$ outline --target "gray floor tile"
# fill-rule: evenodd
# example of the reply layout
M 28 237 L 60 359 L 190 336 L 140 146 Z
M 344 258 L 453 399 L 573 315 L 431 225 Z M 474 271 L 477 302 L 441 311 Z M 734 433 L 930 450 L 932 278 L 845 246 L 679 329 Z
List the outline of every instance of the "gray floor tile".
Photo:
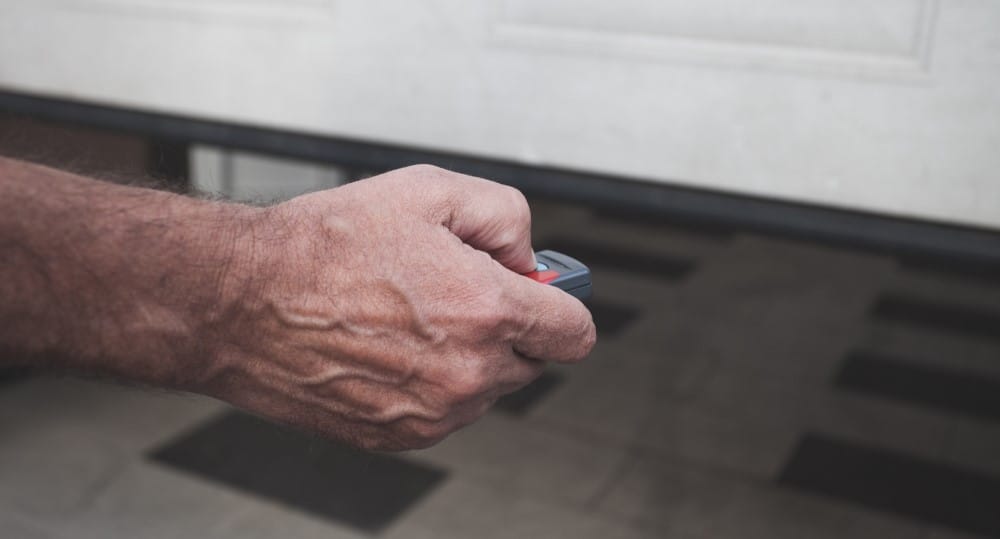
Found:
M 581 364 L 568 367 L 556 367 L 565 380 L 548 397 L 530 412 L 529 416 L 623 443 L 629 442 L 644 425 L 649 415 L 656 413 L 655 405 L 661 394 L 680 395 L 693 386 L 711 365 L 695 362 L 695 358 L 683 353 L 680 346 L 660 346 L 653 338 L 646 338 L 640 328 L 636 328 L 635 340 L 621 343 L 599 342 L 590 358 Z
M 0 393 L 0 419 L 7 418 L 8 424 L 32 428 L 43 423 L 55 427 L 62 425 L 73 427 L 85 425 L 93 437 L 100 438 L 125 451 L 138 452 L 227 407 L 223 403 L 206 397 L 185 393 L 125 386 L 109 381 L 86 380 L 67 377 L 39 376 Z
M 678 306 L 687 318 L 676 321 L 705 349 L 722 355 L 722 367 L 759 371 L 794 382 L 801 379 L 822 380 L 830 376 L 843 353 L 853 345 L 864 332 L 866 311 L 892 269 L 891 261 L 834 250 L 754 238 L 740 238 L 729 250 L 706 262 L 678 294 Z
M 715 367 L 716 359 L 704 350 L 698 335 L 688 329 L 697 322 L 691 318 L 681 299 L 682 292 L 676 288 L 650 285 L 639 280 L 615 276 L 607 278 L 601 286 L 605 293 L 616 298 L 630 298 L 642 311 L 642 316 L 617 338 L 599 337 L 597 346 L 589 358 L 579 365 L 553 367 L 564 377 L 563 383 L 528 415 L 597 435 L 627 443 L 642 426 L 649 414 L 657 412 L 652 407 L 658 397 L 666 394 L 678 400 L 691 393 Z
M 111 537 L 139 537 L 156 539 L 201 537 L 206 538 L 324 537 L 331 539 L 348 539 L 368 536 L 282 506 L 276 505 L 200 479 L 190 475 L 179 473 L 137 459 L 126 463 L 119 474 L 93 497 L 86 510 L 60 521 L 47 521 L 55 536 L 78 539 L 101 539 Z
M 609 493 L 599 507 L 600 512 L 626 519 L 635 525 L 664 536 L 676 534 L 718 538 L 757 538 L 794 537 L 825 538 L 911 538 L 921 536 L 923 527 L 901 519 L 816 498 L 789 493 L 763 482 L 749 481 L 735 476 L 714 472 L 680 461 L 666 461 L 655 459 L 638 459 L 632 469 Z
M 602 376 L 595 370 L 585 374 L 581 373 L 567 380 L 549 397 L 530 413 L 530 417 L 558 426 L 583 433 L 619 445 L 627 444 L 644 423 L 649 410 L 655 401 L 655 384 L 643 380 L 642 375 L 615 372 L 608 376 Z
M 695 539 L 689 535 L 664 535 L 643 533 L 614 520 L 602 517 L 586 510 L 569 507 L 541 498 L 526 496 L 519 492 L 495 488 L 456 478 L 423 502 L 406 517 L 382 536 L 386 539 L 465 539 L 469 538 L 490 539 L 528 539 L 532 538 L 559 539 L 651 539 L 655 537 L 666 539 Z
M 209 411 L 222 405 L 208 399 L 121 387 L 113 384 L 64 378 L 37 377 L 0 392 L 0 486 L 0 501 L 18 511 L 46 520 L 61 521 L 88 511 L 94 498 L 115 481 L 129 461 L 138 458 L 141 451 L 161 438 L 172 436 Z
M 834 377 L 844 356 L 849 352 L 863 330 L 860 325 L 846 325 L 810 320 L 805 316 L 781 320 L 774 314 L 762 314 L 756 318 L 733 319 L 719 316 L 699 328 L 691 328 L 691 339 L 698 339 L 697 348 L 692 353 L 717 362 L 717 368 L 737 370 L 749 376 L 766 376 L 790 385 L 803 383 L 813 385 L 822 384 Z
M 682 461 L 668 462 L 645 458 L 635 458 L 624 476 L 614 484 L 597 507 L 599 513 L 624 519 L 634 525 L 665 536 L 678 535 L 691 535 L 701 537 L 711 537 L 718 529 L 717 523 L 737 512 L 739 506 L 754 491 L 751 484 L 733 477 L 714 473 Z
M 713 464 L 766 479 L 775 476 L 801 434 L 809 429 L 881 447 L 896 449 L 930 457 L 939 456 L 946 445 L 954 420 L 946 414 L 888 401 L 850 394 L 843 394 L 824 386 L 793 386 L 762 376 L 743 376 L 736 370 L 721 368 L 698 396 L 682 403 L 661 402 L 659 406 L 660 414 L 644 429 L 638 441 L 643 445 L 673 455 Z
M 322 519 L 284 507 L 260 501 L 254 503 L 249 503 L 240 510 L 229 516 L 201 537 L 208 539 L 270 539 L 281 538 L 310 539 L 363 539 L 373 537 L 370 534 L 332 524 L 328 520 Z
M 254 502 L 234 492 L 184 475 L 165 470 L 136 459 L 127 463 L 119 474 L 94 496 L 87 509 L 62 523 L 59 531 L 69 536 L 81 539 L 95 539 L 111 537 L 182 538 L 212 536 L 212 531 L 240 513 L 245 506 Z
M 772 477 L 779 469 L 796 442 L 800 429 L 793 425 L 762 425 L 749 422 L 740 417 L 722 417 L 705 413 L 692 408 L 665 408 L 660 415 L 637 436 L 636 443 L 645 449 L 667 456 L 682 458 L 728 470 L 734 473 L 746 473 L 763 480 Z
M 626 457 L 621 448 L 606 446 L 588 441 L 545 425 L 497 414 L 490 414 L 477 423 L 454 435 L 435 447 L 410 454 L 414 458 L 448 469 L 451 474 L 509 491 L 576 504 L 583 504 L 597 493 L 610 479 Z
M 63 520 L 88 509 L 94 495 L 99 492 L 121 472 L 123 462 L 130 457 L 129 453 L 115 446 L 113 441 L 96 437 L 85 423 L 67 423 L 52 425 L 41 422 L 33 426 L 25 425 L 12 426 L 4 420 L 0 420 L 0 432 L 4 433 L 0 441 L 0 506 L 27 516 L 43 520 Z
M 55 537 L 50 532 L 46 531 L 44 523 L 39 521 L 33 522 L 8 510 L 0 509 L 0 536 L 13 539 L 52 539 Z

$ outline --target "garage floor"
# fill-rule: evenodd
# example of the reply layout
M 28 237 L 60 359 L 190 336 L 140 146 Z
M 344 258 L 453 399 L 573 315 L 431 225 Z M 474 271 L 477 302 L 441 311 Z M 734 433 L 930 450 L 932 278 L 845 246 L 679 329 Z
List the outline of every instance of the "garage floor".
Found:
M 0 536 L 14 538 L 198 537 L 571 538 L 925 538 L 1000 537 L 1000 273 L 727 231 L 692 228 L 542 202 L 535 203 L 535 247 L 562 249 L 593 266 L 600 342 L 591 359 L 575 367 L 553 367 L 538 383 L 508 398 L 479 423 L 429 450 L 401 455 L 366 455 L 262 422 L 210 399 L 60 377 L 8 374 L 0 384 Z

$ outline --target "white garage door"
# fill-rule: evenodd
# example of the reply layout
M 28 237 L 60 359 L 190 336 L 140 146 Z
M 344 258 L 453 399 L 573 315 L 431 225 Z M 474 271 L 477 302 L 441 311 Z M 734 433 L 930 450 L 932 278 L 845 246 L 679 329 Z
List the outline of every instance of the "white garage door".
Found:
M 9 89 L 324 134 L 399 143 L 771 197 L 1000 229 L 1000 3 L 995 0 L 567 0 L 426 0 L 4 0 L 0 6 L 0 86 Z

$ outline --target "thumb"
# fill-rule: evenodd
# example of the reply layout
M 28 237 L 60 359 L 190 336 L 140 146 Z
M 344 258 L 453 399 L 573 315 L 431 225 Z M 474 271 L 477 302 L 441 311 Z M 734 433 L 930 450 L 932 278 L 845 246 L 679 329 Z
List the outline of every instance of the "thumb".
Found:
M 464 242 L 477 249 L 489 253 L 493 258 L 512 271 L 525 274 L 536 269 L 536 262 L 531 240 L 531 217 L 529 205 L 523 194 L 514 188 L 483 179 L 454 173 L 447 173 L 454 176 L 455 192 L 443 224 Z

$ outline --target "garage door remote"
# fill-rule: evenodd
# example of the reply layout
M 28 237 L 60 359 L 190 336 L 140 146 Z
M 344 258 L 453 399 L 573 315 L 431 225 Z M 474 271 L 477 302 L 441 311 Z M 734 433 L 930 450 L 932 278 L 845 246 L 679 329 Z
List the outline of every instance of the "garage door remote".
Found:
M 561 253 L 549 250 L 536 252 L 536 257 L 538 265 L 536 270 L 525 275 L 539 282 L 555 286 L 582 300 L 588 299 L 591 295 L 592 287 L 590 270 L 585 265 L 573 258 Z

